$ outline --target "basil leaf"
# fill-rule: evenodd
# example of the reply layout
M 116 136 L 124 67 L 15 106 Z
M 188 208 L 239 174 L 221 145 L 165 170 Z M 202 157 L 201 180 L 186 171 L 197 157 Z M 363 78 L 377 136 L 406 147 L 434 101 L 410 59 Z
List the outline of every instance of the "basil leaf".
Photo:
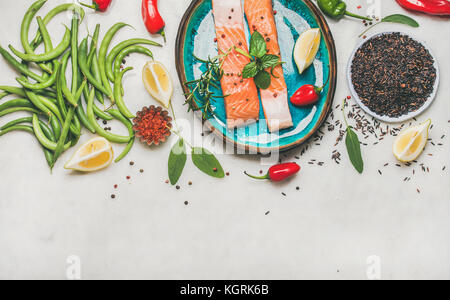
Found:
M 363 173 L 364 167 L 364 163 L 362 157 L 361 150 L 361 146 L 357 135 L 350 126 L 347 129 L 346 141 L 346 145 L 349 156 L 351 162 L 355 168 L 359 173 Z
M 267 46 L 263 36 L 258 32 L 256 30 L 252 35 L 250 42 L 250 55 L 260 58 L 266 54 L 267 52 Z
M 262 66 L 263 69 L 270 68 L 278 64 L 280 61 L 281 60 L 279 56 L 268 54 L 266 54 L 261 58 Z
M 411 18 L 407 16 L 400 14 L 393 14 L 382 19 L 381 22 L 397 23 L 402 24 L 408 25 L 412 27 L 416 28 L 420 26 L 418 22 Z
M 192 148 L 192 160 L 195 166 L 200 170 L 206 174 L 218 178 L 224 178 L 225 174 L 223 169 L 220 163 L 214 155 L 206 149 L 197 147 Z
M 245 66 L 242 72 L 242 77 L 245 78 L 252 78 L 256 76 L 258 74 L 259 68 L 256 62 L 252 61 L 254 62 L 251 62 Z
M 263 89 L 263 90 L 268 89 L 271 83 L 271 76 L 267 71 L 263 70 L 261 70 L 255 77 L 255 84 L 256 84 L 258 88 Z
M 183 139 L 181 137 L 177 142 L 172 148 L 169 157 L 168 165 L 169 177 L 171 184 L 174 185 L 176 184 L 181 176 L 187 160 L 186 147 Z

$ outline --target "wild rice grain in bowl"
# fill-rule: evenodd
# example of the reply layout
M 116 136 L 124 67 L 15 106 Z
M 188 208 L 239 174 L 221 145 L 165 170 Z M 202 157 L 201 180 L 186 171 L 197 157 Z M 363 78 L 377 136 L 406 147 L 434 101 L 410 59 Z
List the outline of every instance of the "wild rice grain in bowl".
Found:
M 418 110 L 427 101 L 433 90 L 437 75 L 433 57 L 423 45 L 406 35 L 399 33 L 388 33 L 371 38 L 358 49 L 353 60 L 351 70 L 351 77 L 354 88 L 362 103 L 378 115 L 396 118 Z

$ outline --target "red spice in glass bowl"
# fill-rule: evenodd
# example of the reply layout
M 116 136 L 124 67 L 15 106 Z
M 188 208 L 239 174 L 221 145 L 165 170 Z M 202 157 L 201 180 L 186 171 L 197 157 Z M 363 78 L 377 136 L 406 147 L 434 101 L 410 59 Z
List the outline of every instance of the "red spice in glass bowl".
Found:
M 134 126 L 133 127 L 136 137 L 140 139 L 140 141 L 149 145 L 158 145 L 161 143 L 165 142 L 167 138 L 171 135 L 172 119 L 169 115 L 168 111 L 165 110 L 161 107 L 157 107 L 153 106 L 145 107 L 137 113 L 137 117 L 133 121 Z

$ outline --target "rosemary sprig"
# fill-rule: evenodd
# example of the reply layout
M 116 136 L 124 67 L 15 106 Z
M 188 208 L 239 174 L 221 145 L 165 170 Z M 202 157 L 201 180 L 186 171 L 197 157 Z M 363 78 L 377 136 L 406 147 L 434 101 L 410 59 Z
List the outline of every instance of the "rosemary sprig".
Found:
M 185 86 L 189 89 L 189 93 L 185 93 L 186 98 L 185 105 L 188 105 L 188 112 L 193 111 L 201 111 L 203 121 L 215 116 L 215 111 L 214 104 L 217 99 L 225 98 L 227 96 L 218 95 L 211 90 L 214 88 L 220 90 L 220 81 L 224 75 L 222 68 L 224 59 L 229 55 L 233 48 L 230 48 L 227 52 L 223 52 L 219 55 L 213 58 L 210 57 L 206 60 L 198 58 L 194 55 L 195 59 L 205 64 L 206 70 L 200 77 L 201 78 L 192 81 L 186 82 Z

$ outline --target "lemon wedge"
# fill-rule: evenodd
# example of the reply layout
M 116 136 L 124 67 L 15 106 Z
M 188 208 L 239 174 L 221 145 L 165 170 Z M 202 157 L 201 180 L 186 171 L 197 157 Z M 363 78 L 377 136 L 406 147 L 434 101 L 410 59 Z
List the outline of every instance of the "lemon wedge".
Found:
M 417 126 L 411 127 L 401 132 L 397 138 L 394 143 L 393 150 L 395 156 L 399 161 L 404 162 L 410 162 L 416 160 L 420 156 L 424 149 L 427 143 L 428 139 L 429 129 L 431 125 L 431 120 L 427 120 L 426 122 Z
M 170 103 L 173 93 L 173 82 L 167 69 L 162 63 L 158 62 L 151 61 L 146 64 L 143 69 L 143 79 L 145 87 L 152 97 L 162 104 L 165 108 L 169 108 Z
M 319 49 L 321 38 L 321 33 L 319 27 L 314 29 L 310 29 L 302 33 L 296 43 L 294 50 L 294 59 L 297 65 L 300 74 L 302 74 L 313 62 L 316 56 Z
M 112 163 L 114 155 L 110 142 L 104 138 L 100 137 L 97 137 L 90 140 L 81 146 L 76 152 L 71 159 L 65 166 L 64 168 L 84 172 L 92 172 L 97 171 L 103 169 L 107 167 Z

